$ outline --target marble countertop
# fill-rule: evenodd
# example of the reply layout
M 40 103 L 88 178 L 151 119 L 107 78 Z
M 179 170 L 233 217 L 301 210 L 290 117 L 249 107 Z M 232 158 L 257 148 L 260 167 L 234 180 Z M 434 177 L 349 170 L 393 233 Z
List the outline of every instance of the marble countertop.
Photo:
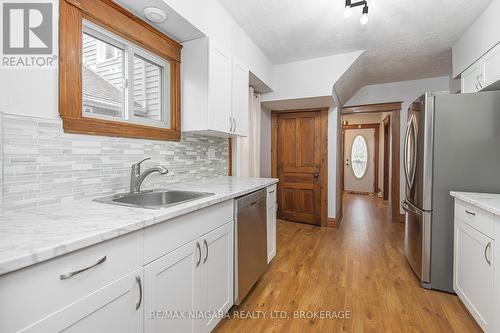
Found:
M 500 194 L 480 193 L 451 191 L 450 195 L 456 198 L 471 204 L 494 214 L 500 216 Z
M 195 200 L 167 208 L 154 210 L 149 209 L 121 206 L 95 202 L 91 199 L 79 200 L 63 204 L 9 212 L 0 217 L 0 275 L 8 273 L 94 244 L 150 226 L 199 209 L 225 201 L 277 183 L 278 179 L 264 178 L 221 177 L 207 180 L 165 185 L 165 188 L 208 192 L 215 193 L 215 195 Z

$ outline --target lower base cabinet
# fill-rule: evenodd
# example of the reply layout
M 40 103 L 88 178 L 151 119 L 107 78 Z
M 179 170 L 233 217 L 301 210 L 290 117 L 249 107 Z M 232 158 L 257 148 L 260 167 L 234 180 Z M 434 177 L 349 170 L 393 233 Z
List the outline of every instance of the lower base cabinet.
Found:
M 142 332 L 143 322 L 143 278 L 142 269 L 132 273 L 78 301 L 66 307 L 44 319 L 25 329 L 21 332 L 57 332 L 80 333 L 96 332 L 117 333 L 133 333 Z
M 233 304 L 233 223 L 232 221 L 182 246 L 145 266 L 145 332 L 149 333 L 166 332 L 210 332 L 216 325 Z

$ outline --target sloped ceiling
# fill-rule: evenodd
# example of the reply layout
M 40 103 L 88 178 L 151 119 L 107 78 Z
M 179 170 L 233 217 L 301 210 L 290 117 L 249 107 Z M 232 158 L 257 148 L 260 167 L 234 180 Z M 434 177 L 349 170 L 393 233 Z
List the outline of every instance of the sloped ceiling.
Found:
M 353 15 L 347 19 L 343 16 L 344 0 L 247 0 L 243 1 L 227 0 L 218 0 L 275 64 L 361 50 L 367 50 L 340 79 L 336 87 L 344 102 L 360 88 L 366 85 L 424 78 L 451 74 L 451 48 L 454 43 L 493 0 L 378 0 L 370 1 L 369 22 L 365 27 L 358 22 L 362 11 L 358 8 L 353 9 Z

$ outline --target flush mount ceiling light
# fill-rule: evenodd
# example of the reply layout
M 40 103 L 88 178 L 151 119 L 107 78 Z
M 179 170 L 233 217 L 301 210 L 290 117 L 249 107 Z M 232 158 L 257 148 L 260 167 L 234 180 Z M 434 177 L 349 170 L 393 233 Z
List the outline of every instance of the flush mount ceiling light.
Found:
M 161 9 L 156 7 L 147 7 L 143 10 L 146 18 L 150 21 L 157 24 L 165 22 L 167 18 L 167 15 L 164 10 Z
M 360 18 L 360 23 L 364 25 L 368 23 L 368 4 L 366 0 L 363 1 L 353 2 L 350 0 L 345 0 L 345 7 L 344 16 L 347 18 L 351 16 L 352 14 L 352 8 L 354 7 L 363 6 L 361 20 Z

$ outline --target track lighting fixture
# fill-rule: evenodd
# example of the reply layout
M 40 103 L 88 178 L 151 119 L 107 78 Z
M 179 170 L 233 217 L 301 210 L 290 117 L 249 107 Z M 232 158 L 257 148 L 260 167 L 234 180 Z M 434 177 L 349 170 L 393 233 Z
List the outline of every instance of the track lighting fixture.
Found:
M 362 13 L 362 15 L 360 19 L 360 23 L 364 25 L 368 23 L 368 4 L 366 0 L 355 2 L 350 1 L 352 0 L 345 0 L 345 7 L 344 16 L 347 18 L 351 16 L 352 14 L 352 8 L 354 7 L 363 6 Z

